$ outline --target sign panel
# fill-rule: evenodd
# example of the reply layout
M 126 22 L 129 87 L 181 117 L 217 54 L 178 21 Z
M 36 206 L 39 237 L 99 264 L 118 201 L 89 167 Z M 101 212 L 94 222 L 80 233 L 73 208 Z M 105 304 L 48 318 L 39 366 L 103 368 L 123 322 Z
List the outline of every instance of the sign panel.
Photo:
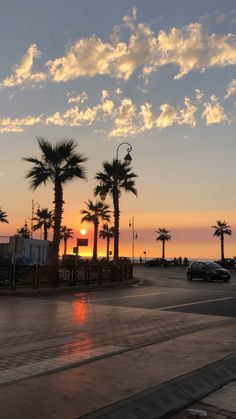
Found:
M 78 247 L 83 246 L 88 246 L 88 239 L 84 238 L 77 238 L 77 246 L 80 246 Z

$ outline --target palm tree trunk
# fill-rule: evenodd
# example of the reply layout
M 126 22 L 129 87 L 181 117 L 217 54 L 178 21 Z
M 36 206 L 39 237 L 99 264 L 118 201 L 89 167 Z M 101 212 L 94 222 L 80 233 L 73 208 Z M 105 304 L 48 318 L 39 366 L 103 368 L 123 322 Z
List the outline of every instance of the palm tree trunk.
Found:
M 109 261 L 109 252 L 110 238 L 111 237 L 107 236 L 107 261 Z
M 44 229 L 44 240 L 47 240 L 47 227 L 45 222 L 43 227 Z
M 224 236 L 222 233 L 220 239 L 221 237 L 221 260 L 224 260 Z
M 162 258 L 165 258 L 165 240 L 162 240 Z
M 64 255 L 66 255 L 67 251 L 67 239 L 65 236 L 64 241 Z
M 55 218 L 53 236 L 52 247 L 51 264 L 57 264 L 58 262 L 59 253 L 60 241 L 60 234 L 61 224 L 63 209 L 63 193 L 62 186 L 60 182 L 61 181 L 56 180 L 55 182 L 54 191 L 54 210 Z
M 97 251 L 98 235 L 98 228 L 99 224 L 98 221 L 95 221 L 94 224 L 94 238 L 93 255 L 93 260 L 97 261 Z

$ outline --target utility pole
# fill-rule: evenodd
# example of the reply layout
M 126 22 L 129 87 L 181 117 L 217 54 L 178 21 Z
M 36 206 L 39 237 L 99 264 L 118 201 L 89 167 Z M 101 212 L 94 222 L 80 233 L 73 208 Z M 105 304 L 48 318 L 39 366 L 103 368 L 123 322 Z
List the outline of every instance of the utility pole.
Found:
M 135 226 L 134 217 L 132 217 L 129 221 L 129 227 L 132 228 L 132 260 L 134 265 L 135 249 L 135 240 L 139 239 L 138 238 L 138 235 L 136 231 L 135 233 Z

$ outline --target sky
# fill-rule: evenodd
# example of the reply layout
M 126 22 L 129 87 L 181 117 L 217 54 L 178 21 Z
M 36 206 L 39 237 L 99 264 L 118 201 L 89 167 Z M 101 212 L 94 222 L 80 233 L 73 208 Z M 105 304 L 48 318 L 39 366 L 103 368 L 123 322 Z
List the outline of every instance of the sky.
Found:
M 232 237 L 226 237 L 225 256 L 231 257 L 236 254 L 235 184 L 236 126 L 236 5 L 234 0 L 148 0 L 142 1 L 112 0 L 40 0 L 2 0 L 0 19 L 0 139 L 1 143 L 0 172 L 1 208 L 8 213 L 9 225 L 1 223 L 1 235 L 11 235 L 27 221 L 30 225 L 32 199 L 36 207 L 53 209 L 53 190 L 51 184 L 32 192 L 25 177 L 30 165 L 21 158 L 40 155 L 36 137 L 42 137 L 53 143 L 64 138 L 73 138 L 78 145 L 77 150 L 89 159 L 86 165 L 87 181 L 77 180 L 65 186 L 64 193 L 65 202 L 63 224 L 74 229 L 74 238 L 69 243 L 69 251 L 73 247 L 82 227 L 86 227 L 90 246 L 81 250 L 81 254 L 91 254 L 93 233 L 91 225 L 81 225 L 81 211 L 88 199 L 92 199 L 96 172 L 101 170 L 103 160 L 111 161 L 116 155 L 117 147 L 125 141 L 132 146 L 132 169 L 138 176 L 136 182 L 138 198 L 131 194 L 122 194 L 120 202 L 121 212 L 120 250 L 121 256 L 130 256 L 132 251 L 132 234 L 128 221 L 134 217 L 134 228 L 138 235 L 135 245 L 135 257 L 161 257 L 161 243 L 156 241 L 158 228 L 168 229 L 172 237 L 166 248 L 166 257 L 220 258 L 220 239 L 213 237 L 212 225 L 218 220 L 226 220 L 232 229 Z M 105 243 L 101 238 L 98 249 L 100 257 L 105 254 Z M 119 160 L 125 156 L 127 145 L 119 147 Z

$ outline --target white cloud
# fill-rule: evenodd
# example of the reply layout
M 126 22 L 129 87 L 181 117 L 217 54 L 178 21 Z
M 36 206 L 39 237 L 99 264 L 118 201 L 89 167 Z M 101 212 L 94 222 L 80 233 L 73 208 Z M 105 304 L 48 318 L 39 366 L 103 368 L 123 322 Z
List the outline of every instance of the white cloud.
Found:
M 236 93 L 236 79 L 233 79 L 230 83 L 227 89 L 227 95 L 226 93 L 225 98 L 228 98 L 235 95 Z
M 64 82 L 81 77 L 92 77 L 106 75 L 119 79 L 128 80 L 139 67 L 146 82 L 151 74 L 161 66 L 174 65 L 178 70 L 174 78 L 178 80 L 192 71 L 203 71 L 212 67 L 223 67 L 236 64 L 236 36 L 231 34 L 208 34 L 200 23 L 194 22 L 181 28 L 172 28 L 168 31 L 162 30 L 155 34 L 147 23 L 137 23 L 136 9 L 134 8 L 130 16 L 124 16 L 122 25 L 115 26 L 109 40 L 105 41 L 95 35 L 77 40 L 69 46 L 63 56 L 48 60 L 45 65 L 47 69 L 46 73 L 32 71 L 34 61 L 40 54 L 36 44 L 31 44 L 23 58 L 21 64 L 14 67 L 13 74 L 2 81 L 0 87 L 8 87 L 30 83 L 37 83 L 41 81 L 50 80 L 54 82 Z M 130 30 L 130 35 L 126 40 L 122 40 L 122 30 L 125 25 L 126 32 Z
M 170 126 L 175 122 L 177 117 L 177 113 L 175 109 L 171 106 L 167 104 L 163 104 L 160 106 L 161 112 L 160 116 L 156 119 L 155 124 L 160 128 L 165 128 Z
M 38 83 L 46 80 L 46 74 L 41 72 L 32 72 L 33 62 L 34 64 L 34 59 L 40 57 L 40 52 L 38 49 L 36 44 L 31 44 L 22 59 L 21 64 L 17 65 L 13 68 L 13 74 L 6 78 L 0 83 L 0 87 L 13 87 L 19 85 L 30 83 Z
M 190 99 L 186 97 L 184 100 L 185 108 L 180 110 L 178 115 L 177 120 L 178 124 L 182 125 L 183 124 L 190 125 L 192 128 L 196 126 L 196 124 L 195 113 L 196 113 L 198 109 L 195 105 L 191 104 Z
M 204 96 L 204 94 L 202 90 L 200 89 L 195 89 L 196 95 L 196 97 L 197 101 L 201 102 Z
M 68 103 L 79 103 L 83 104 L 84 103 L 88 100 L 88 96 L 86 92 L 82 92 L 82 93 L 76 96 L 75 97 L 75 92 L 71 92 L 67 94 L 68 99 Z
M 42 117 L 41 115 L 36 117 L 29 115 L 23 118 L 17 118 L 13 119 L 9 117 L 6 117 L 0 118 L 0 133 L 15 132 L 23 132 L 25 126 L 32 126 L 41 122 L 42 121 Z
M 92 108 L 88 107 L 84 110 L 82 110 L 77 106 L 75 106 L 70 108 L 63 113 L 56 112 L 52 115 L 46 118 L 45 124 L 52 124 L 62 126 L 80 126 L 83 124 L 87 125 L 91 125 L 95 120 L 97 115 L 98 110 L 98 106 L 90 107 Z
M 150 130 L 153 126 L 154 121 L 153 120 L 153 116 L 151 106 L 151 104 L 147 103 L 145 103 L 139 107 L 141 108 L 140 114 L 143 120 L 143 125 L 145 130 L 146 129 Z
M 220 103 L 219 104 L 219 99 L 214 95 L 212 95 L 210 99 L 211 99 L 211 102 L 204 103 L 204 110 L 202 114 L 202 116 L 206 121 L 206 125 L 210 125 L 230 120 L 228 118 L 224 111 L 224 109 Z

